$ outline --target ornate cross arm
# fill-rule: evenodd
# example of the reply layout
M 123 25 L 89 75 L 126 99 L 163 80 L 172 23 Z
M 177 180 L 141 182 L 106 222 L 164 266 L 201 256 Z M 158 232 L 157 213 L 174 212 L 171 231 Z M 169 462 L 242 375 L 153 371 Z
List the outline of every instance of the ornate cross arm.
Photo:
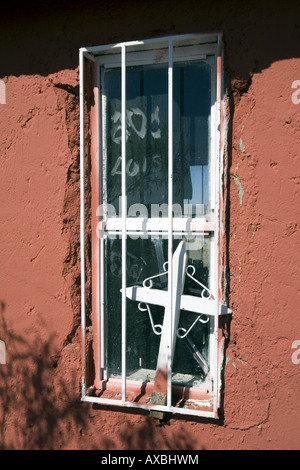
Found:
M 225 315 L 233 313 L 226 305 L 220 304 L 217 301 L 189 295 L 182 294 L 180 302 L 180 310 L 184 310 L 197 313 L 216 317 L 220 315 Z M 168 303 L 168 291 L 144 287 L 135 286 L 126 288 L 126 295 L 129 299 L 147 304 L 158 305 L 166 308 Z

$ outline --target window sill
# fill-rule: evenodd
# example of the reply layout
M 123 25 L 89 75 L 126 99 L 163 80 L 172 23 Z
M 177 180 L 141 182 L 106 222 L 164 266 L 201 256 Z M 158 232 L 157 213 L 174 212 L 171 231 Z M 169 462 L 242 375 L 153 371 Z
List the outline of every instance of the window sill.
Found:
M 210 382 L 205 382 L 199 387 L 195 387 L 175 385 L 172 386 L 172 407 L 175 409 L 189 409 L 201 412 L 202 408 L 205 412 L 212 412 L 214 396 L 211 390 L 211 386 Z M 100 404 L 102 400 L 104 405 L 107 400 L 107 404 L 112 404 L 121 406 L 125 404 L 122 401 L 122 379 L 111 378 L 108 380 L 103 380 L 96 383 L 88 389 L 89 401 L 99 402 Z M 133 404 L 150 410 L 156 408 L 151 398 L 154 388 L 154 382 L 147 382 L 126 380 L 126 406 Z

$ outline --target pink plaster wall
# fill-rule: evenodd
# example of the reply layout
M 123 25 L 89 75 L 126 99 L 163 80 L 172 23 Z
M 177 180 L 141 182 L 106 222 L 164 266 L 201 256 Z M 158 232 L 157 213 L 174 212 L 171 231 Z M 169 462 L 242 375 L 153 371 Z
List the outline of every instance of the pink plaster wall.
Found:
M 300 365 L 292 362 L 293 342 L 300 339 L 299 295 L 300 261 L 299 251 L 300 195 L 300 106 L 292 102 L 292 83 L 300 78 L 300 9 L 294 0 L 281 7 L 275 2 L 170 1 L 150 2 L 119 1 L 87 2 L 82 6 L 76 3 L 43 7 L 29 1 L 26 10 L 14 11 L 13 4 L 6 6 L 0 20 L 0 78 L 6 84 L 6 104 L 0 104 L 0 151 L 1 173 L 0 200 L 1 228 L 0 259 L 0 338 L 7 343 L 6 365 L 0 365 L 0 449 L 298 449 L 300 445 Z M 79 186 L 78 47 L 162 35 L 214 31 L 224 31 L 226 69 L 232 120 L 229 137 L 229 181 L 228 274 L 230 307 L 234 312 L 230 327 L 225 371 L 224 418 L 221 422 L 172 418 L 165 426 L 147 415 L 95 408 L 80 401 L 81 364 L 80 333 Z

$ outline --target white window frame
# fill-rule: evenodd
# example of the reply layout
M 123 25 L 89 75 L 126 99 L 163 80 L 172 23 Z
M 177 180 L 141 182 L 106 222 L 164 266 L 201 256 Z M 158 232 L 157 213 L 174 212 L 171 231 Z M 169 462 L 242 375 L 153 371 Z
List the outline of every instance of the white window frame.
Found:
M 215 418 L 219 416 L 221 382 L 222 350 L 219 327 L 219 315 L 232 313 L 229 309 L 223 305 L 222 268 L 222 234 L 220 230 L 223 221 L 221 184 L 223 164 L 220 160 L 222 141 L 222 118 L 221 114 L 222 96 L 222 33 L 214 33 L 157 38 L 143 41 L 134 41 L 102 46 L 81 48 L 79 53 L 80 77 L 80 181 L 81 201 L 80 208 L 81 224 L 80 231 L 81 253 L 81 279 L 86 280 L 85 246 L 86 240 L 85 165 L 86 152 L 85 133 L 85 60 L 95 63 L 96 74 L 94 87 L 96 126 L 94 169 L 96 180 L 100 173 L 100 165 L 104 150 L 102 144 L 105 131 L 104 120 L 99 109 L 99 101 L 105 99 L 100 90 L 100 64 L 107 67 L 121 66 L 122 85 L 121 114 L 122 137 L 121 146 L 122 214 L 127 214 L 126 197 L 126 68 L 128 64 L 151 64 L 158 60 L 168 63 L 168 162 L 169 166 L 168 175 L 169 190 L 168 217 L 164 219 L 143 221 L 142 219 L 132 219 L 125 216 L 103 220 L 97 224 L 97 229 L 107 233 L 120 233 L 122 241 L 122 364 L 121 399 L 102 398 L 92 393 L 86 379 L 88 363 L 87 351 L 86 292 L 85 282 L 81 282 L 81 315 L 83 348 L 82 363 L 82 400 L 99 404 L 130 407 L 164 412 Z M 212 275 L 210 281 L 210 288 L 219 307 L 215 314 L 213 333 L 210 337 L 210 368 L 211 386 L 209 398 L 194 401 L 200 406 L 189 408 L 179 408 L 172 405 L 172 393 L 171 372 L 168 376 L 167 405 L 141 405 L 129 401 L 126 397 L 127 388 L 126 365 L 126 238 L 133 231 L 145 229 L 148 233 L 157 229 L 159 223 L 159 231 L 165 231 L 168 238 L 168 272 L 172 273 L 173 238 L 175 231 L 184 232 L 188 226 L 195 233 L 204 234 L 208 232 L 213 233 L 211 256 Z M 173 128 L 172 119 L 173 111 L 172 92 L 173 62 L 181 57 L 185 58 L 187 53 L 190 58 L 203 59 L 210 55 L 214 63 L 211 111 L 211 192 L 211 208 L 214 215 L 213 221 L 203 218 L 191 220 L 185 218 L 175 219 L 172 214 L 173 198 L 172 184 L 173 158 Z M 94 353 L 97 366 L 95 382 L 101 383 L 101 362 L 105 354 L 104 347 L 104 327 L 103 323 L 104 289 L 101 262 L 104 257 L 104 238 L 97 238 L 92 247 L 94 269 L 93 312 L 92 311 L 94 335 L 97 339 L 97 347 Z M 95 202 L 92 206 L 92 218 L 95 217 L 95 210 L 101 202 L 99 186 L 95 191 Z M 172 296 L 172 277 L 169 273 L 168 278 L 170 300 Z M 96 229 L 92 221 L 92 231 Z M 175 48 L 180 43 L 181 47 Z

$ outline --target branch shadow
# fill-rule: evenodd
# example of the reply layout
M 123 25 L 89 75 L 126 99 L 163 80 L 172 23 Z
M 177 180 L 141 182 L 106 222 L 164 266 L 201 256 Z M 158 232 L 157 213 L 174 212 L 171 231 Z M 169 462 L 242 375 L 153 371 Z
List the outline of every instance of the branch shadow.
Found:
M 186 432 L 184 422 L 172 430 L 171 423 L 171 419 L 167 419 L 163 421 L 151 417 L 147 411 L 137 410 L 131 410 L 119 408 L 114 408 L 119 415 L 125 417 L 119 422 L 123 422 L 114 438 L 103 436 L 101 440 L 101 450 L 108 450 L 176 450 L 186 451 L 197 450 L 205 450 L 205 446 L 199 446 L 199 441 L 196 436 L 191 433 Z M 94 405 L 92 409 L 101 410 L 105 413 L 111 413 L 114 409 L 113 407 Z M 132 428 L 127 420 L 131 415 L 139 416 L 139 422 Z
M 51 450 L 64 447 L 69 438 L 69 430 L 73 424 L 84 426 L 85 421 L 77 394 L 71 395 L 65 381 L 59 374 L 54 375 L 59 359 L 52 354 L 53 337 L 43 340 L 37 333 L 27 338 L 25 335 L 15 333 L 9 330 L 4 318 L 5 303 L 1 302 L 0 307 L 0 323 L 1 339 L 5 341 L 6 345 L 7 356 L 5 365 L 0 365 L 0 450 Z M 77 380 L 73 375 L 70 380 Z

